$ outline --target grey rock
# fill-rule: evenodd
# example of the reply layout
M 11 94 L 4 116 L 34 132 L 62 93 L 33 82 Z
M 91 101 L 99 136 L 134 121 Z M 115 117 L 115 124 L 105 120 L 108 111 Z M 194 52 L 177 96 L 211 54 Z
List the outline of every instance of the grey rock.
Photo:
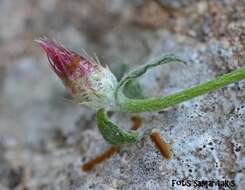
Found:
M 172 180 L 234 180 L 237 186 L 233 189 L 242 189 L 245 184 L 244 169 L 245 117 L 245 81 L 236 83 L 160 112 L 139 114 L 144 118 L 143 128 L 145 135 L 143 140 L 135 145 L 123 147 L 112 158 L 97 166 L 94 171 L 87 173 L 80 170 L 82 164 L 103 152 L 109 145 L 103 140 L 96 127 L 94 111 L 73 103 L 59 80 L 48 66 L 46 56 L 32 40 L 40 36 L 47 36 L 56 39 L 67 46 L 81 53 L 84 48 L 90 53 L 96 52 L 103 63 L 107 64 L 115 71 L 121 63 L 126 63 L 129 68 L 133 68 L 163 53 L 175 53 L 187 61 L 187 66 L 175 64 L 162 66 L 145 74 L 140 80 L 148 96 L 170 94 L 204 82 L 217 76 L 245 66 L 244 10 L 245 6 L 243 1 L 157 1 L 125 1 L 121 0 L 111 1 L 107 0 L 99 1 L 74 0 L 70 1 L 61 0 L 43 1 L 21 0 L 17 1 L 1 0 L 0 5 L 0 126 L 0 189 L 72 189 L 76 190 L 99 189 L 133 189 L 151 190 L 166 189 L 180 189 L 181 187 L 172 186 Z M 157 128 L 173 150 L 173 157 L 170 161 L 165 160 L 151 142 L 149 134 L 152 128 Z M 114 113 L 112 119 L 124 128 L 131 128 L 130 114 Z M 148 10 L 153 10 L 155 17 L 151 21 L 148 15 Z

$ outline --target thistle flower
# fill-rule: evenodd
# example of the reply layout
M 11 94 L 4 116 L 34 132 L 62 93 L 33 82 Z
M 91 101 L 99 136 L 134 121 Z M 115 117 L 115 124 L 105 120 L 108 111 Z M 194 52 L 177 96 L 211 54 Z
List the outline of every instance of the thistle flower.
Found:
M 125 86 L 130 82 L 134 82 L 138 78 L 144 74 L 149 70 L 161 65 L 172 63 L 185 63 L 184 61 L 173 54 L 166 55 L 162 55 L 128 73 L 118 82 L 113 74 L 108 67 L 104 67 L 99 64 L 99 61 L 87 56 L 81 56 L 74 52 L 65 48 L 51 40 L 44 38 L 35 41 L 46 51 L 51 66 L 55 73 L 57 74 L 71 94 L 78 103 L 86 105 L 96 109 L 97 111 L 97 124 L 102 135 L 107 142 L 114 145 L 118 145 L 138 142 L 143 136 L 143 135 L 134 131 L 130 132 L 126 131 L 115 124 L 110 120 L 106 114 L 107 110 L 138 113 L 141 112 L 158 111 L 175 105 L 212 91 L 216 90 L 232 83 L 240 81 L 245 79 L 245 67 L 226 74 L 225 74 L 207 82 L 190 88 L 167 96 L 163 96 L 140 99 L 127 97 L 124 93 Z
M 95 109 L 103 108 L 106 109 L 113 109 L 116 105 L 115 103 L 114 92 L 117 85 L 117 79 L 113 74 L 108 67 L 104 67 L 96 60 L 90 57 L 86 56 L 82 56 L 70 50 L 63 47 L 52 40 L 46 38 L 35 40 L 45 51 L 48 57 L 49 62 L 53 70 L 59 77 L 76 102 L 86 105 Z

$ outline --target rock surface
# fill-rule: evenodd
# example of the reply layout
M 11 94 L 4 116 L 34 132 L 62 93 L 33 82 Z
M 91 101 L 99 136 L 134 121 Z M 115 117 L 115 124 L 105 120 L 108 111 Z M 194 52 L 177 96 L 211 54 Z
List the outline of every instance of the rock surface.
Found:
M 53 37 L 75 51 L 82 52 L 81 49 L 85 49 L 90 53 L 96 52 L 102 62 L 107 64 L 116 72 L 122 62 L 132 68 L 162 53 L 175 53 L 187 61 L 187 66 L 175 65 L 167 65 L 146 74 L 140 81 L 149 96 L 172 93 L 206 81 L 220 75 L 245 66 L 245 2 L 238 0 L 227 0 L 203 1 L 179 0 L 170 1 L 160 0 L 104 0 L 100 1 L 72 0 L 44 0 L 40 1 L 24 0 L 14 1 L 0 0 L 0 129 L 0 189 L 39 189 L 60 189 L 64 190 L 89 189 L 151 190 L 166 189 L 184 189 L 180 186 L 172 186 L 172 180 L 234 180 L 236 185 L 233 189 L 242 189 L 245 184 L 244 166 L 245 122 L 245 80 L 160 112 L 140 114 L 144 119 L 145 138 L 139 144 L 121 148 L 118 154 L 97 167 L 94 171 L 87 173 L 80 170 L 80 165 L 100 154 L 109 146 L 102 138 L 96 127 L 94 111 L 71 103 L 70 99 L 61 83 L 48 66 L 46 56 L 32 40 L 40 36 Z M 171 144 L 174 153 L 171 161 L 164 160 L 150 140 L 150 130 L 156 127 L 166 141 Z M 113 113 L 112 119 L 125 128 L 130 128 L 132 114 Z M 215 186 L 211 189 L 221 189 Z

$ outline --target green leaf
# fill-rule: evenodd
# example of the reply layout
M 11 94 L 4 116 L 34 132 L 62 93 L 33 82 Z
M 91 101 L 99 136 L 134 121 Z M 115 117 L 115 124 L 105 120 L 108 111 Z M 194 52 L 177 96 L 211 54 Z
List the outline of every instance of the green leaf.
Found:
M 140 140 L 140 135 L 136 132 L 128 132 L 122 129 L 112 122 L 107 116 L 104 109 L 99 109 L 101 110 L 97 111 L 97 124 L 100 131 L 103 137 L 109 144 L 116 145 L 120 145 L 130 143 L 134 143 Z
M 134 82 L 135 80 L 136 79 L 146 73 L 148 70 L 161 65 L 163 64 L 172 63 L 185 63 L 184 61 L 175 55 L 173 54 L 170 54 L 166 55 L 162 55 L 147 63 L 145 65 L 141 66 L 130 72 L 120 81 L 115 92 L 115 95 L 116 99 L 119 103 L 120 104 L 118 97 L 124 97 L 124 90 L 125 86 L 129 85 L 129 84 Z M 131 98 L 130 96 L 129 98 Z M 132 85 L 131 86 L 132 88 Z
M 145 98 L 142 88 L 138 81 L 128 81 L 125 85 L 123 91 L 126 96 L 130 98 L 134 98 L 141 99 Z M 112 71 L 118 80 L 119 82 L 122 79 L 126 72 L 128 72 L 129 68 L 127 64 L 123 63 L 122 63 L 112 70 Z
M 127 82 L 124 87 L 123 92 L 126 96 L 126 97 L 130 98 L 143 99 L 145 98 L 142 87 L 141 86 L 138 81 L 133 80 L 128 82 Z

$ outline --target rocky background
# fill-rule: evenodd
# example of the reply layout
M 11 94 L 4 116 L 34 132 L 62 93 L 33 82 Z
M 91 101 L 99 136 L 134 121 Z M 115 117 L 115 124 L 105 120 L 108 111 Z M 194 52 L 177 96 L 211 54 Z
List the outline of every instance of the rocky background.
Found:
M 73 103 L 59 80 L 48 66 L 46 55 L 32 40 L 41 36 L 53 38 L 79 53 L 84 49 L 92 55 L 95 51 L 102 63 L 108 64 L 115 73 L 120 72 L 120 65 L 127 64 L 130 69 L 162 53 L 175 53 L 187 61 L 187 66 L 167 65 L 146 74 L 140 81 L 149 96 L 172 93 L 206 81 L 220 75 L 245 66 L 245 2 L 241 0 L 218 0 L 208 1 L 180 0 L 43 0 L 0 0 L 0 153 L 0 189 L 32 190 L 85 190 L 89 189 L 104 190 L 118 189 L 123 190 L 134 190 L 185 189 L 180 186 L 172 186 L 172 180 L 235 180 L 236 186 L 230 189 L 243 189 L 245 182 L 244 131 L 245 125 L 245 80 L 160 112 L 140 114 L 143 119 L 143 128 L 146 132 L 143 140 L 138 144 L 123 148 L 110 159 L 97 167 L 94 171 L 87 173 L 80 170 L 80 165 L 100 154 L 109 147 L 98 132 L 95 121 L 95 112 L 89 108 L 81 107 Z M 152 128 L 157 128 L 166 141 L 171 144 L 174 154 L 172 160 L 168 161 L 163 158 L 150 140 L 149 135 Z M 130 128 L 132 114 L 113 113 L 112 119 L 126 128 Z M 214 186 L 212 189 L 223 189 Z

